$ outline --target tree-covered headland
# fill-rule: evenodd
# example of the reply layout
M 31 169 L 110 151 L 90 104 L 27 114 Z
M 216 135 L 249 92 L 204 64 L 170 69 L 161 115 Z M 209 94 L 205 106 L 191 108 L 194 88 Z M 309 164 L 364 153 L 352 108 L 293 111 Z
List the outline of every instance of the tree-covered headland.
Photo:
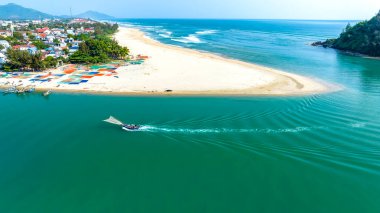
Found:
M 341 34 L 338 39 L 329 39 L 323 42 L 316 42 L 312 44 L 315 46 L 320 46 L 327 47 L 349 52 L 362 54 L 375 57 L 380 57 L 380 11 L 376 16 L 369 20 L 360 22 L 353 26 L 352 27 L 349 23 Z

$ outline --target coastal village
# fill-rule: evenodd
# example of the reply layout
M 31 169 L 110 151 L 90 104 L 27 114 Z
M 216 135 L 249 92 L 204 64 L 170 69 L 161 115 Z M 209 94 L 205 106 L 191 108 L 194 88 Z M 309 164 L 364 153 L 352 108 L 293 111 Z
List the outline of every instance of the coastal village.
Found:
M 94 27 L 84 28 L 85 27 L 74 28 L 74 24 L 94 24 L 95 22 L 91 20 L 81 19 L 74 19 L 69 21 L 66 28 L 48 28 L 49 23 L 61 22 L 61 20 L 41 20 L 19 21 L 10 21 L 0 20 L 0 46 L 0 67 L 7 61 L 6 52 L 9 47 L 18 50 L 23 50 L 28 51 L 33 54 L 40 50 L 44 58 L 48 57 L 61 58 L 68 58 L 69 55 L 77 51 L 81 41 L 76 40 L 71 36 L 83 34 L 90 34 L 94 33 Z M 33 41 L 41 41 L 47 48 L 38 48 Z M 8 37 L 15 37 L 19 41 L 12 45 L 9 41 Z M 40 28 L 36 27 L 38 26 L 43 26 Z
M 85 43 L 86 39 L 95 39 L 97 35 L 98 26 L 108 25 L 108 23 L 102 23 L 87 19 L 76 18 L 69 20 L 44 20 L 12 21 L 0 20 L 0 85 L 4 90 L 4 94 L 14 93 L 19 94 L 23 94 L 32 92 L 39 90 L 45 91 L 44 95 L 50 94 L 52 89 L 83 90 L 91 88 L 85 85 L 92 79 L 99 78 L 111 78 L 118 79 L 118 68 L 130 65 L 141 65 L 149 57 L 140 55 L 136 56 L 129 55 L 126 48 L 122 50 L 121 56 L 115 57 L 119 60 L 105 60 L 101 63 L 82 61 L 74 64 L 70 63 L 76 58 L 74 54 L 79 51 L 81 43 Z M 38 55 L 40 62 L 50 62 L 44 68 L 36 69 L 27 68 L 9 69 L 8 65 L 10 60 L 8 57 L 12 50 L 20 52 L 26 52 L 32 57 Z M 101 36 L 105 35 L 109 36 L 117 30 L 113 30 L 112 33 L 107 34 L 98 32 Z M 101 84 L 101 81 L 95 81 L 95 84 Z M 107 45 L 115 45 L 111 43 Z

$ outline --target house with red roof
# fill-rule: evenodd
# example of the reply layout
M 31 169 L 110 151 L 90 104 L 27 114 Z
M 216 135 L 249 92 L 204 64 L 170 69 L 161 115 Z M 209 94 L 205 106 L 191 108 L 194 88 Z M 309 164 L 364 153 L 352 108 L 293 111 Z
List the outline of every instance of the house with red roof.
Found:
M 0 30 L 0 36 L 8 37 L 12 36 L 12 32 L 8 30 Z
M 95 32 L 94 27 L 90 27 L 92 28 L 86 28 L 85 27 L 84 32 L 89 33 L 94 33 Z
M 50 29 L 47 27 L 43 27 L 45 28 L 38 28 L 36 29 L 36 33 L 38 33 L 41 34 L 39 33 L 50 34 L 51 33 Z
M 37 47 L 33 46 L 35 45 L 30 44 L 28 45 L 16 45 L 12 47 L 14 50 L 27 51 L 32 54 L 34 54 L 38 51 Z

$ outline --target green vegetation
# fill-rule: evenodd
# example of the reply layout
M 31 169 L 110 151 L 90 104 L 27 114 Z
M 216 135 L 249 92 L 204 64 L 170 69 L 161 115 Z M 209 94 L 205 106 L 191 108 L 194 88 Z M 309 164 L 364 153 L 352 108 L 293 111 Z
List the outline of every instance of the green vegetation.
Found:
M 27 8 L 24 7 L 16 4 L 10 3 L 11 4 L 4 5 L 0 5 L 0 19 L 5 19 L 5 20 L 9 19 L 16 20 L 16 19 L 23 20 L 32 20 L 49 19 L 56 18 L 67 19 L 70 17 L 66 15 L 64 15 L 59 17 L 41 12 L 33 9 Z M 114 17 L 101 13 L 94 11 L 88 11 L 82 14 L 74 15 L 75 18 L 81 18 L 99 20 L 107 20 L 114 19 Z
M 117 25 L 119 24 L 115 24 L 101 23 L 96 23 L 94 27 L 95 32 L 95 36 L 104 36 L 111 35 L 117 32 L 119 26 Z
M 89 28 L 94 27 L 94 31 L 95 31 L 94 35 L 97 36 L 106 36 L 111 35 L 117 32 L 119 26 L 117 25 L 119 24 L 114 24 L 95 22 L 97 23 L 88 24 L 90 23 L 80 23 L 70 24 L 70 27 L 77 29 L 82 27 L 85 28 Z
M 58 59 L 55 58 L 51 56 L 46 57 L 43 61 L 44 67 L 45 68 L 54 68 L 56 67 L 58 63 Z
M 61 42 L 56 38 L 54 38 L 53 43 L 55 44 L 59 44 Z
M 29 53 L 28 51 L 14 50 L 11 48 L 7 50 L 7 54 L 8 60 L 6 64 L 4 66 L 4 70 L 7 71 L 20 71 L 18 70 L 27 71 L 40 71 L 44 69 L 57 67 L 58 60 L 52 57 L 48 57 L 44 60 L 43 61 L 41 52 L 38 52 L 34 54 Z
M 128 55 L 129 51 L 128 49 L 119 45 L 116 41 L 111 39 L 107 37 L 101 37 L 93 39 L 89 39 L 80 44 L 79 50 L 70 56 L 69 61 L 72 63 L 103 63 L 107 62 L 111 60 L 124 59 Z
M 374 17 L 368 21 L 363 21 L 359 23 L 354 26 L 348 24 L 346 28 L 342 33 L 339 38 L 326 40 L 325 42 L 317 42 L 312 45 L 319 46 L 329 47 L 341 50 L 346 51 L 363 54 L 376 57 L 380 57 L 380 12 Z
M 53 16 L 45 13 L 39 12 L 39 11 L 27 8 L 11 3 L 10 4 L 4 5 L 0 5 L 0 19 L 28 19 L 33 20 L 38 19 L 53 18 Z
M 69 38 L 73 38 L 75 40 L 80 41 L 84 41 L 90 39 L 90 35 L 86 34 L 73 35 L 69 34 L 68 36 Z
M 42 50 L 48 48 L 49 46 L 43 42 L 39 40 L 36 40 L 32 42 L 33 45 L 37 47 L 38 50 Z
M 0 51 L 4 49 L 6 48 L 4 46 L 0 44 Z
M 18 38 L 12 37 L 6 37 L 0 36 L 0 40 L 5 40 L 9 42 L 11 46 L 25 44 L 25 43 L 20 40 L 16 39 Z
M 36 38 L 37 37 L 31 34 L 29 34 L 28 37 L 30 40 L 35 40 Z
M 108 62 L 112 60 L 124 59 L 129 53 L 128 49 L 120 46 L 117 42 L 109 37 L 109 36 L 117 32 L 118 26 L 117 24 L 99 23 L 94 24 L 88 24 L 80 25 L 86 28 L 94 27 L 95 33 L 94 32 L 95 37 L 91 37 L 84 34 L 76 36 L 71 36 L 76 39 L 84 41 L 79 45 L 79 50 L 69 57 L 69 61 L 72 63 L 88 63 L 86 64 L 95 63 L 103 63 Z M 79 26 L 73 25 L 74 28 Z
M 23 40 L 24 37 L 23 36 L 20 32 L 14 32 L 13 35 L 14 38 L 18 40 Z

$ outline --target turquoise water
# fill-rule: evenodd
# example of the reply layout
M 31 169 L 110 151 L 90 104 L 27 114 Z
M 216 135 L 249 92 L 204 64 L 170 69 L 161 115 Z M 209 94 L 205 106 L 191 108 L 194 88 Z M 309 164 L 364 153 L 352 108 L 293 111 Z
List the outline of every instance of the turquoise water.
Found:
M 120 20 L 125 23 L 140 27 L 152 37 L 163 42 L 211 52 L 242 60 L 322 79 L 346 87 L 343 91 L 327 94 L 302 97 L 130 97 L 72 94 L 54 94 L 46 99 L 39 94 L 24 96 L 0 96 L 0 212 L 281 212 L 380 212 L 380 61 L 349 56 L 332 50 L 308 46 L 310 42 L 337 36 L 348 21 L 194 20 Z M 144 124 L 144 131 L 126 132 L 101 121 L 111 115 L 126 122 Z

